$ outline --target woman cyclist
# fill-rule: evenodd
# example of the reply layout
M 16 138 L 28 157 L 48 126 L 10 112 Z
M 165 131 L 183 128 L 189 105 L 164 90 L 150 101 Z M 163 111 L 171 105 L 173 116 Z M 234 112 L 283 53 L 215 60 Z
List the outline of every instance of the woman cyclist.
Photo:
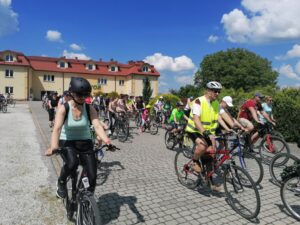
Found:
M 56 195 L 60 198 L 65 198 L 67 193 L 66 186 L 66 179 L 71 173 L 75 172 L 79 163 L 79 160 L 77 156 L 77 152 L 91 151 L 93 148 L 93 144 L 90 131 L 90 120 L 94 127 L 96 134 L 103 140 L 105 144 L 110 144 L 110 140 L 106 135 L 104 130 L 100 123 L 95 110 L 91 105 L 85 106 L 85 98 L 90 95 L 91 89 L 91 85 L 86 79 L 78 77 L 72 77 L 69 88 L 71 100 L 67 103 L 69 107 L 68 114 L 66 112 L 67 107 L 59 107 L 57 112 L 50 145 L 45 154 L 48 156 L 52 155 L 54 149 L 61 147 L 67 149 L 63 156 L 65 162 L 62 168 L 57 184 L 57 190 Z M 92 154 L 80 154 L 79 157 L 82 164 L 87 172 L 90 185 L 89 190 L 93 192 L 95 190 L 97 171 L 95 154 L 91 153 Z M 89 109 L 89 116 L 88 113 L 87 106 Z

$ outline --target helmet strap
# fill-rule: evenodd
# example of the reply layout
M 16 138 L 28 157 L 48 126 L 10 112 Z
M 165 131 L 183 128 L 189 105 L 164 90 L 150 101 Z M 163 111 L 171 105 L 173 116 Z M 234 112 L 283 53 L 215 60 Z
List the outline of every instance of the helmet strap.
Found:
M 74 96 L 70 93 L 70 96 L 74 101 L 77 105 L 81 105 L 81 106 L 85 103 L 79 103 L 79 102 L 75 100 Z

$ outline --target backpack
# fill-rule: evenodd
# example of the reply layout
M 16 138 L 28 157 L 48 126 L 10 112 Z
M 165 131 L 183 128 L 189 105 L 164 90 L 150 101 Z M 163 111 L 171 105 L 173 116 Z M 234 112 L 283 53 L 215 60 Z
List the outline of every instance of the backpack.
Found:
M 64 119 L 64 124 L 67 118 L 68 118 L 68 114 L 70 109 L 68 102 L 64 103 L 64 105 L 66 112 Z M 89 104 L 85 104 L 85 106 L 88 117 L 90 124 L 91 126 L 92 122 L 91 124 L 90 112 L 90 108 L 89 106 L 90 106 Z

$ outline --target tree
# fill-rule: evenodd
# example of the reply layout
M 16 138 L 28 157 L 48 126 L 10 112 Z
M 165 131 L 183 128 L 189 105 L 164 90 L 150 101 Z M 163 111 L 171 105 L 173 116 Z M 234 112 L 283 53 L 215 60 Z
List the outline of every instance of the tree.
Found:
M 143 95 L 143 99 L 146 104 L 148 104 L 150 98 L 151 98 L 153 92 L 153 88 L 152 90 L 151 87 L 150 81 L 148 77 L 147 76 L 144 80 Z
M 176 95 L 181 98 L 187 98 L 192 97 L 190 96 L 196 97 L 200 96 L 202 92 L 199 87 L 198 87 L 194 85 L 185 85 L 187 86 L 182 86 L 178 91 L 173 89 L 170 90 L 170 93 L 174 95 Z
M 208 82 L 213 80 L 218 81 L 225 87 L 228 88 L 238 89 L 241 88 L 245 91 L 249 91 L 258 86 L 271 86 L 275 87 L 277 83 L 278 72 L 272 70 L 271 62 L 263 58 L 256 54 L 245 49 L 236 48 L 238 49 L 228 49 L 226 52 L 222 51 L 209 55 L 205 56 L 203 60 L 200 65 L 200 69 L 196 72 L 195 79 L 195 84 L 202 87 Z

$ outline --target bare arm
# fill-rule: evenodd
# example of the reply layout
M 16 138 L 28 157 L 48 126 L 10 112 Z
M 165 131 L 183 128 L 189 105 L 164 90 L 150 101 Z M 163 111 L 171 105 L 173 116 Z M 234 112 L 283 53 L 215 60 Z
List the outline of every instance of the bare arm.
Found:
M 226 124 L 221 116 L 219 116 L 218 119 L 219 124 L 227 131 L 230 131 L 231 130 Z
M 197 129 L 198 129 L 202 134 L 205 130 L 202 125 L 199 119 L 199 116 L 195 115 L 193 115 L 193 120 L 195 124 Z
M 262 124 L 262 123 L 263 122 L 259 121 L 256 110 L 255 111 L 254 107 L 249 107 L 249 111 L 250 111 L 253 118 L 256 122 Z
M 95 111 L 94 107 L 89 106 L 90 108 L 90 116 L 92 124 L 93 125 L 97 136 L 101 138 L 100 139 L 104 141 L 105 144 L 110 144 L 110 140 L 107 136 L 98 118 L 96 110 Z
M 229 125 L 230 128 L 233 128 L 234 126 L 234 122 L 229 114 L 225 111 L 226 112 L 224 112 L 218 117 L 221 117 L 224 122 Z

